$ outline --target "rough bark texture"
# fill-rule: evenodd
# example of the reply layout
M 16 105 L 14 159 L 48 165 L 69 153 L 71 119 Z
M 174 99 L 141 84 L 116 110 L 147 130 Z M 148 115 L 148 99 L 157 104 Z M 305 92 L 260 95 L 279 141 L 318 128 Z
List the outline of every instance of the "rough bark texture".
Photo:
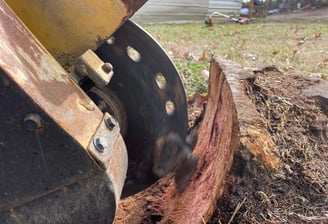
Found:
M 225 177 L 229 171 L 232 164 L 234 151 L 240 143 L 251 149 L 250 151 L 259 158 L 270 168 L 274 169 L 279 165 L 279 161 L 275 155 L 275 147 L 269 135 L 263 128 L 264 122 L 258 114 L 254 106 L 246 95 L 245 86 L 243 81 L 250 77 L 252 73 L 248 73 L 235 63 L 216 57 L 212 59 L 209 84 L 208 99 L 204 118 L 199 131 L 199 140 L 193 153 L 199 156 L 199 162 L 197 168 L 183 193 L 176 192 L 173 174 L 169 175 L 159 180 L 150 187 L 139 193 L 120 201 L 118 209 L 115 223 L 191 223 L 203 223 L 209 219 L 213 211 L 216 201 L 223 193 L 225 182 Z
M 244 69 L 237 63 L 227 60 L 217 58 L 216 60 L 219 61 L 220 67 L 223 71 L 227 79 L 231 89 L 232 89 L 233 99 L 235 103 L 238 116 L 238 120 L 240 132 L 240 143 L 251 152 L 255 158 L 261 160 L 268 169 L 274 170 L 278 168 L 280 164 L 279 152 L 276 146 L 266 128 L 266 124 L 264 119 L 257 110 L 254 104 L 248 96 L 247 94 L 248 82 L 249 79 L 256 78 L 253 70 Z

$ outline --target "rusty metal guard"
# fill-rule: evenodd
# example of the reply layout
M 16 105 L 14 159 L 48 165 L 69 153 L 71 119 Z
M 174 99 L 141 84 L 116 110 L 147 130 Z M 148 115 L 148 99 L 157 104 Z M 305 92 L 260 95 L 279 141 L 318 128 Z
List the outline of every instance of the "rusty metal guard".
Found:
M 113 139 L 107 139 L 112 145 L 109 156 L 104 162 L 92 153 L 94 134 L 106 136 L 113 131 L 108 129 L 104 126 L 104 115 L 91 100 L 75 83 L 58 63 L 35 38 L 7 5 L 4 1 L 0 0 L 0 117 L 0 223 L 110 223 L 114 218 L 116 207 L 125 177 L 127 166 L 127 157 L 124 143 L 121 136 L 117 136 Z

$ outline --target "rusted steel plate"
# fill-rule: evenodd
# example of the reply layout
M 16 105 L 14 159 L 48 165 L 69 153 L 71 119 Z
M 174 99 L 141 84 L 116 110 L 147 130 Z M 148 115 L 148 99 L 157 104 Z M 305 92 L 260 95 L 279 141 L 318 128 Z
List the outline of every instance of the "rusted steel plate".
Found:
M 20 21 L 3 0 L 0 0 L 0 66 L 18 86 L 26 92 L 34 101 L 43 110 L 68 133 L 85 149 L 88 145 L 90 140 L 102 119 L 102 113 L 83 91 L 73 82 L 65 71 L 34 37 Z
M 37 200 L 31 201 L 8 211 L 0 211 L 0 223 L 12 224 L 21 223 L 27 224 L 44 223 L 58 224 L 69 223 L 89 224 L 112 223 L 115 216 L 116 205 L 115 202 L 115 196 L 112 188 L 112 182 L 108 180 L 106 174 L 102 173 L 93 178 L 82 180 L 73 184 L 70 186 L 59 189 Z
M 0 105 L 4 105 L 0 111 L 1 120 L 0 125 L 0 223 L 110 223 L 114 218 L 116 208 L 123 186 L 126 175 L 127 165 L 127 154 L 124 142 L 120 134 L 120 129 L 116 121 L 109 122 L 110 115 L 106 114 L 100 124 L 88 148 L 89 151 L 97 161 L 91 160 L 84 149 L 65 132 L 46 114 L 33 102 L 31 98 L 10 79 L 4 71 L 0 68 Z M 104 138 L 103 148 L 106 144 L 106 150 L 102 150 L 95 139 Z M 74 206 L 74 212 L 69 211 Z M 97 164 L 101 165 L 102 171 Z
M 85 150 L 64 131 L 46 114 L 38 107 L 28 95 L 21 89 L 0 69 L 0 118 L 1 116 L 0 126 L 0 212 L 18 207 L 31 201 L 37 200 L 41 197 L 65 186 L 67 187 L 75 182 L 92 177 L 101 172 L 101 168 L 88 155 Z M 0 216 L 0 223 L 7 223 L 2 221 Z
M 0 140 L 0 169 L 3 173 L 0 177 L 0 217 L 0 223 L 46 223 L 50 221 L 54 223 L 110 223 L 113 219 L 125 178 L 127 167 L 127 155 L 124 143 L 119 133 L 119 128 L 109 130 L 104 123 L 103 114 L 82 90 L 73 82 L 69 76 L 57 62 L 34 37 L 20 21 L 4 1 L 0 1 L 0 101 L 1 105 Z M 111 145 L 110 155 L 98 155 L 91 153 L 94 146 L 93 140 L 95 134 L 103 136 Z M 33 128 L 34 123 L 38 124 L 38 117 L 42 117 L 42 127 Z M 31 124 L 24 128 L 28 120 L 32 120 Z M 25 114 L 33 114 L 26 119 Z

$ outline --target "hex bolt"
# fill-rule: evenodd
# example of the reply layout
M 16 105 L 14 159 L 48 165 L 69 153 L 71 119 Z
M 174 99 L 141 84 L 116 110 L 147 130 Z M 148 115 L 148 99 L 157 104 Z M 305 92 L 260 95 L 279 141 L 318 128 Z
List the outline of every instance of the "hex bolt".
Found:
M 107 62 L 103 64 L 102 67 L 102 68 L 104 72 L 108 73 L 112 72 L 113 68 L 113 66 L 109 63 Z
M 105 118 L 105 123 L 107 127 L 109 130 L 113 130 L 115 128 L 116 124 L 117 123 L 113 120 L 114 119 L 110 117 L 106 119 Z
M 74 70 L 77 75 L 81 78 L 88 76 L 88 72 L 86 66 L 87 65 L 84 65 L 81 61 L 80 63 L 76 63 L 74 66 Z
M 44 122 L 41 117 L 38 114 L 32 113 L 31 114 L 27 114 L 24 119 L 24 124 L 25 128 L 29 131 L 35 131 L 42 128 L 44 126 Z
M 108 147 L 108 143 L 106 139 L 102 137 L 96 137 L 93 139 L 93 143 L 97 151 L 101 152 L 102 153 L 106 151 Z

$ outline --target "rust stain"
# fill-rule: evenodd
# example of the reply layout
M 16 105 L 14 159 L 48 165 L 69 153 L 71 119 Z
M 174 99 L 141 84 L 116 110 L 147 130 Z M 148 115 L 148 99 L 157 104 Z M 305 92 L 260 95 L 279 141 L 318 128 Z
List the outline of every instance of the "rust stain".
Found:
M 90 140 L 102 119 L 102 113 L 83 91 L 76 85 L 66 72 L 50 54 L 34 37 L 6 4 L 0 0 L 0 67 L 8 74 L 9 78 L 18 84 L 34 101 L 39 106 L 83 147 L 86 148 Z

